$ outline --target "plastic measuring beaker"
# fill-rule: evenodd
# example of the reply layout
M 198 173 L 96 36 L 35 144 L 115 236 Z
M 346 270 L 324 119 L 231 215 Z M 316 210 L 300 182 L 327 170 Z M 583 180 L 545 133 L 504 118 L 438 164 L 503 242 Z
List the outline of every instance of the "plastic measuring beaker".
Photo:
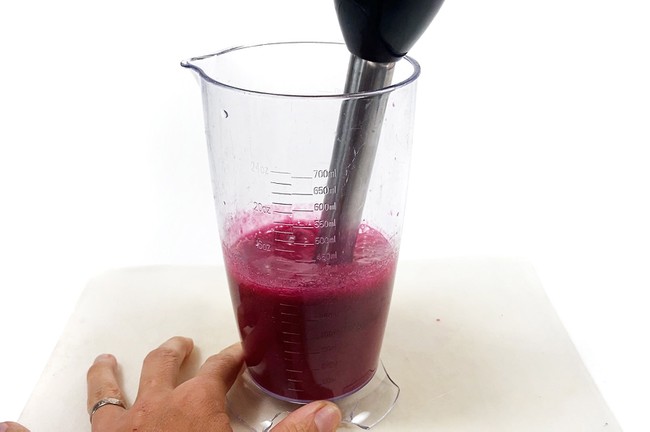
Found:
M 182 62 L 200 76 L 210 167 L 220 236 L 233 305 L 245 354 L 248 375 L 263 392 L 282 401 L 301 403 L 317 399 L 346 400 L 383 372 L 379 357 L 390 301 L 400 242 L 409 167 L 416 80 L 419 74 L 419 64 L 408 57 L 396 64 L 391 85 L 371 92 L 344 94 L 349 53 L 342 43 L 277 43 L 235 48 Z M 331 162 L 339 124 L 349 101 L 355 101 L 357 108 L 378 110 L 381 121 L 371 126 L 379 139 L 354 247 L 351 260 L 340 260 L 334 245 L 340 240 L 338 215 L 341 211 L 337 187 L 355 163 L 341 168 Z M 389 382 L 387 408 L 356 408 L 364 419 L 351 422 L 371 426 L 390 410 L 399 390 L 384 373 L 382 380 Z

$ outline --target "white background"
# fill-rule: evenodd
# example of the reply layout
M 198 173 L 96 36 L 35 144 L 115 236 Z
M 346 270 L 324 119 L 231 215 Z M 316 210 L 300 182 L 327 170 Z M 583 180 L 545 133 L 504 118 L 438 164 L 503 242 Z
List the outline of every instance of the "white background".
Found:
M 448 0 L 427 33 L 411 52 L 424 69 L 419 86 L 414 155 L 402 257 L 515 256 L 530 260 L 607 401 L 626 432 L 648 431 L 647 410 L 650 405 L 649 301 L 650 225 L 650 7 L 646 0 L 547 0 Z M 190 73 L 177 65 L 181 59 L 244 43 L 302 39 L 341 40 L 331 0 L 222 1 L 55 1 L 33 0 L 4 4 L 0 16 L 0 420 L 17 419 L 88 278 L 109 268 L 153 264 L 218 264 L 220 257 L 210 189 L 198 86 Z

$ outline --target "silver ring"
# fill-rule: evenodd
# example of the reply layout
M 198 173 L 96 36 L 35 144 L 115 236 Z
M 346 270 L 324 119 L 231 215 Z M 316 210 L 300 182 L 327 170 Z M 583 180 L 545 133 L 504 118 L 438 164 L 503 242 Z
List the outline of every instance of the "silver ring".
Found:
M 121 400 L 116 398 L 103 398 L 96 403 L 91 409 L 89 413 L 90 419 L 91 424 L 92 422 L 92 418 L 95 412 L 99 409 L 107 405 L 111 405 L 118 406 L 122 408 L 126 409 L 125 403 Z

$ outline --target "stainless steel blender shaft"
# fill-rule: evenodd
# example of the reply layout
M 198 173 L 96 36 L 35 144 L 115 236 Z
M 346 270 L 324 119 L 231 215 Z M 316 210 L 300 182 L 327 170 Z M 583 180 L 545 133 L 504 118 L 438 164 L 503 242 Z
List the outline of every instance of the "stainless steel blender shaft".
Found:
M 328 177 L 328 185 L 333 193 L 326 195 L 322 217 L 326 223 L 319 233 L 315 261 L 333 263 L 347 262 L 351 260 L 365 202 L 387 102 L 388 93 L 377 93 L 347 100 L 343 103 L 340 113 L 336 140 L 330 170 L 336 175 Z M 346 93 L 366 92 L 380 89 L 390 84 L 395 63 L 405 55 L 426 29 L 442 5 L 443 0 L 334 0 L 336 11 L 346 45 L 352 54 L 346 84 Z
M 341 107 L 336 136 L 330 167 L 330 172 L 335 174 L 328 177 L 328 189 L 335 192 L 326 196 L 324 210 L 321 218 L 328 223 L 320 231 L 321 242 L 318 246 L 315 259 L 322 262 L 338 263 L 351 261 L 371 176 L 382 127 L 388 97 L 388 93 L 377 93 L 366 96 L 353 97 L 344 101 Z M 377 91 L 391 84 L 395 63 L 381 63 L 365 60 L 355 55 L 351 55 L 345 89 L 346 94 Z

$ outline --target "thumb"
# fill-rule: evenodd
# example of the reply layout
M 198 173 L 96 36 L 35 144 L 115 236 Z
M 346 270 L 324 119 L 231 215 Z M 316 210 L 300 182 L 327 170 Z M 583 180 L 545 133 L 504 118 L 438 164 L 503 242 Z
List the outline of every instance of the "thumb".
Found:
M 2 422 L 4 423 L 0 423 L 0 432 L 29 432 L 29 430 L 17 423 L 13 422 Z
M 337 406 L 331 402 L 321 401 L 317 401 L 308 404 L 291 413 L 273 429 L 273 432 L 334 432 L 341 421 L 341 413 Z

